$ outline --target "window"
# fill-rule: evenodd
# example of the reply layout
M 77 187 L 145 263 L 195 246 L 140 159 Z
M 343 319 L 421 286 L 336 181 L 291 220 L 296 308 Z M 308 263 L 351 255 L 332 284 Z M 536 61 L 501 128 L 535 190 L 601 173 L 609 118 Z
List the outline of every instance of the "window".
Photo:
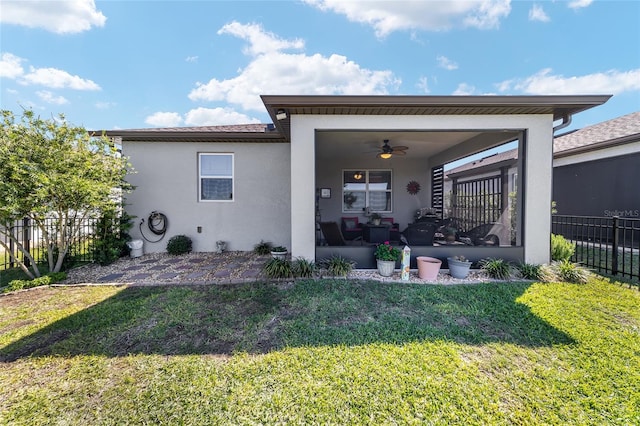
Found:
M 373 212 L 392 213 L 392 174 L 391 170 L 343 170 L 343 200 L 342 211 L 346 213 L 349 212 L 362 212 L 367 206 Z
M 199 156 L 199 201 L 233 201 L 233 154 L 207 154 L 201 153 Z

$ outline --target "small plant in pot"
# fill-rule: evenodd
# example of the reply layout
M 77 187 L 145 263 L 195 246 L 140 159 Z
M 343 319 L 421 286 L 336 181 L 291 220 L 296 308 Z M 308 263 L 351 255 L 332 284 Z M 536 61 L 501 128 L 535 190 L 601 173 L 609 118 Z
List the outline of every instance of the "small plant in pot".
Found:
M 469 272 L 472 262 L 467 259 L 461 255 L 457 255 L 459 256 L 448 257 L 447 260 L 450 274 L 453 278 L 462 279 L 466 278 L 468 276 Z
M 371 223 L 374 225 L 380 225 L 382 217 L 379 213 L 372 213 L 370 217 Z
M 286 247 L 282 246 L 276 246 L 271 249 L 271 254 L 273 258 L 285 259 L 287 255 L 288 252 Z
M 390 245 L 389 240 L 384 243 L 377 246 L 374 254 L 377 262 L 378 273 L 383 276 L 391 276 L 395 268 L 396 261 L 399 259 L 402 253 L 400 249 L 396 247 Z

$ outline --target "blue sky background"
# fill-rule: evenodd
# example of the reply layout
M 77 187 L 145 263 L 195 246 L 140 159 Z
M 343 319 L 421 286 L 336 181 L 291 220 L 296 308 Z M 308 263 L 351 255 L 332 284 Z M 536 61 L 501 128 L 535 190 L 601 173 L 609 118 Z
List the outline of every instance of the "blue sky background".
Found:
M 497 0 L 473 1 L 349 1 L 319 0 L 293 1 L 12 1 L 0 0 L 0 107 L 18 112 L 29 107 L 45 118 L 63 113 L 69 122 L 91 129 L 123 129 L 270 122 L 258 95 L 262 94 L 391 95 L 511 95 L 614 94 L 607 104 L 577 115 L 570 128 L 579 128 L 640 110 L 640 1 L 519 1 Z

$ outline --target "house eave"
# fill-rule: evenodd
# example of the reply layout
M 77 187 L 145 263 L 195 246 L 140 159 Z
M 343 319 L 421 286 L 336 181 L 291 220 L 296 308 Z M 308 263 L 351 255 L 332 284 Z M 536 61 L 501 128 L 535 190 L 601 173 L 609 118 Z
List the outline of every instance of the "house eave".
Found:
M 104 132 L 105 136 L 115 138 L 120 138 L 125 142 L 202 142 L 235 143 L 283 143 L 287 142 L 283 136 L 275 130 L 263 133 L 255 132 L 238 133 L 234 132 L 213 132 L 191 131 L 160 131 L 156 130 L 146 131 L 127 130 L 127 131 L 112 130 Z
M 502 115 L 525 114 L 552 114 L 555 121 L 605 103 L 613 95 L 533 96 L 388 96 L 384 95 L 372 96 L 340 96 L 324 95 L 314 96 L 292 95 L 262 95 L 261 98 L 275 126 L 288 139 L 290 135 L 290 116 L 298 114 L 329 115 Z M 278 120 L 277 114 L 282 109 L 286 114 L 286 118 Z

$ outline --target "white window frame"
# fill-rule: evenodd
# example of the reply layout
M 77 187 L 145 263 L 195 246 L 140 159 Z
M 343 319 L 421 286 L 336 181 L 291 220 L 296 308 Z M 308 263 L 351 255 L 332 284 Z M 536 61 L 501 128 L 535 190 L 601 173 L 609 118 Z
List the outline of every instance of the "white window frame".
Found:
M 235 201 L 235 158 L 233 153 L 218 153 L 205 152 L 201 153 L 198 153 L 198 201 L 201 202 L 226 202 L 226 203 Z M 202 198 L 202 179 L 206 179 L 208 178 L 231 179 L 232 186 L 231 193 L 231 199 L 219 200 L 211 200 Z M 202 176 L 202 158 L 206 156 L 222 156 L 231 157 L 231 175 L 209 176 Z
M 385 192 L 390 194 L 389 203 L 390 201 L 390 210 L 369 210 L 372 212 L 389 214 L 393 212 L 393 169 L 343 169 L 341 177 L 342 182 L 341 201 L 341 207 L 342 213 L 355 213 L 355 210 L 345 210 L 344 198 L 345 192 L 351 192 L 349 191 L 345 191 L 345 182 L 344 180 L 345 172 L 361 172 L 363 175 L 365 186 L 365 206 L 370 208 L 370 192 Z M 389 181 L 390 188 L 384 191 L 371 190 L 369 187 L 369 176 L 370 172 L 390 172 L 390 183 Z

